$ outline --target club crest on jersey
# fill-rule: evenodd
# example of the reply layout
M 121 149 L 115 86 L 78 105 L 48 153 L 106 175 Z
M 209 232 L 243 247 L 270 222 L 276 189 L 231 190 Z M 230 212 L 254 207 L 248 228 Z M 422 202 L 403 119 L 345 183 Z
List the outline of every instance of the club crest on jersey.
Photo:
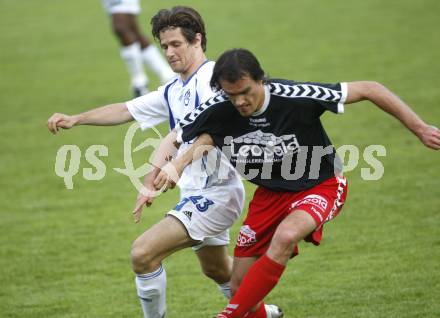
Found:
M 251 229 L 248 225 L 244 225 L 240 228 L 240 232 L 237 241 L 237 246 L 249 246 L 255 244 L 257 241 L 256 236 L 256 232 Z
M 189 89 L 179 98 L 182 99 L 183 97 L 183 102 L 185 106 L 188 106 L 190 102 L 191 95 L 191 91 Z
M 274 162 L 282 161 L 284 155 L 298 153 L 300 148 L 295 134 L 277 136 L 271 133 L 265 133 L 259 130 L 234 138 L 230 137 L 225 137 L 225 145 L 230 147 L 232 159 L 233 161 L 239 159 L 251 163 Z

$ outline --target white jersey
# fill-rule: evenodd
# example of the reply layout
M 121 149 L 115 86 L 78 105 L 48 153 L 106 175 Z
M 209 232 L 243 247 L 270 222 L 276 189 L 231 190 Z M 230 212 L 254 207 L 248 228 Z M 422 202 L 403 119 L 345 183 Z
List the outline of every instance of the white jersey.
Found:
M 103 6 L 107 13 L 111 15 L 116 13 L 131 14 L 137 15 L 139 14 L 141 10 L 140 5 L 140 1 L 138 0 L 102 0 L 102 2 Z
M 188 114 L 198 107 L 199 105 L 215 95 L 209 84 L 215 63 L 211 61 L 206 61 L 201 65 L 191 77 L 184 81 L 179 77 L 174 78 L 164 85 L 159 87 L 158 90 L 132 100 L 126 103 L 128 109 L 135 120 L 139 122 L 142 129 L 147 129 L 157 125 L 165 121 L 169 121 L 170 129 L 172 129 Z M 182 191 L 191 190 L 200 190 L 217 185 L 228 184 L 240 182 L 235 170 L 230 166 L 229 162 L 220 151 L 215 150 L 210 152 L 208 156 L 194 162 L 185 169 L 178 184 Z M 179 150 L 179 154 L 190 146 L 191 142 L 182 145 Z

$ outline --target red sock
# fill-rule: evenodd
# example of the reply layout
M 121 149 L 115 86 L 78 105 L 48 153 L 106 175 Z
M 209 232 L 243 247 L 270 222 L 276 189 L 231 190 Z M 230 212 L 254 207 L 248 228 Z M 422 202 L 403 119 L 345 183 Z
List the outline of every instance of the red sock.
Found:
M 277 284 L 286 266 L 277 263 L 264 254 L 261 258 L 256 261 L 250 268 L 241 283 L 236 293 L 227 306 L 219 316 L 219 317 L 232 318 L 242 318 L 250 309 L 258 304 Z
M 260 304 L 255 312 L 250 311 L 245 317 L 246 318 L 267 318 L 266 310 L 265 309 L 264 302 L 260 302 Z

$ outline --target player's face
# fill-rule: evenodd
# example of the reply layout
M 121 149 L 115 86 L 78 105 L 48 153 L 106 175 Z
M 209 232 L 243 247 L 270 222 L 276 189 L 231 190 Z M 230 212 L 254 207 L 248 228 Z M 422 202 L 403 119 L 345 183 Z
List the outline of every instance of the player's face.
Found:
M 229 96 L 230 100 L 235 107 L 242 117 L 249 117 L 261 108 L 264 102 L 265 94 L 263 81 L 261 80 L 257 81 L 253 80 L 250 76 L 246 75 L 241 77 L 238 81 L 232 83 L 225 80 L 221 80 L 220 84 L 224 92 Z
M 170 28 L 160 32 L 160 43 L 169 64 L 173 71 L 180 74 L 184 76 L 189 73 L 189 74 L 193 74 L 192 73 L 198 52 L 200 49 L 200 41 L 198 41 L 198 37 L 194 43 L 189 43 L 183 35 L 180 28 Z

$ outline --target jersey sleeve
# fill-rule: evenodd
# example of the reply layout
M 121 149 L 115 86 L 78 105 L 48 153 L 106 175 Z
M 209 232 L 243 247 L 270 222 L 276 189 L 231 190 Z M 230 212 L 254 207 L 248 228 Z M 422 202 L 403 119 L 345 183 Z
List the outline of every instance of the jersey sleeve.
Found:
M 277 95 L 291 100 L 292 104 L 301 107 L 302 111 L 313 117 L 318 117 L 326 110 L 336 113 L 344 113 L 344 106 L 347 96 L 347 83 L 341 83 L 331 84 L 308 82 L 297 82 L 285 80 L 276 80 L 271 80 L 270 85 L 271 94 Z
M 347 85 L 344 81 L 340 83 L 330 85 L 326 84 L 320 84 L 323 86 L 320 86 L 322 89 L 327 88 L 334 97 L 330 97 L 327 102 L 322 103 L 322 105 L 325 109 L 335 113 L 339 113 L 340 114 L 344 113 L 345 106 L 345 102 L 347 98 Z
M 340 114 L 344 113 L 344 106 L 347 96 L 347 84 L 345 83 L 328 84 L 318 83 L 306 83 L 304 84 L 299 84 L 298 86 L 304 89 L 304 95 L 309 98 L 313 100 L 319 107 L 321 112 L 327 110 L 336 113 Z
M 164 88 L 162 86 L 156 91 L 154 91 L 142 96 L 126 102 L 128 110 L 136 121 L 139 122 L 141 129 L 144 130 L 150 128 L 159 124 L 167 120 L 169 116 L 169 112 L 164 96 L 163 92 Z

